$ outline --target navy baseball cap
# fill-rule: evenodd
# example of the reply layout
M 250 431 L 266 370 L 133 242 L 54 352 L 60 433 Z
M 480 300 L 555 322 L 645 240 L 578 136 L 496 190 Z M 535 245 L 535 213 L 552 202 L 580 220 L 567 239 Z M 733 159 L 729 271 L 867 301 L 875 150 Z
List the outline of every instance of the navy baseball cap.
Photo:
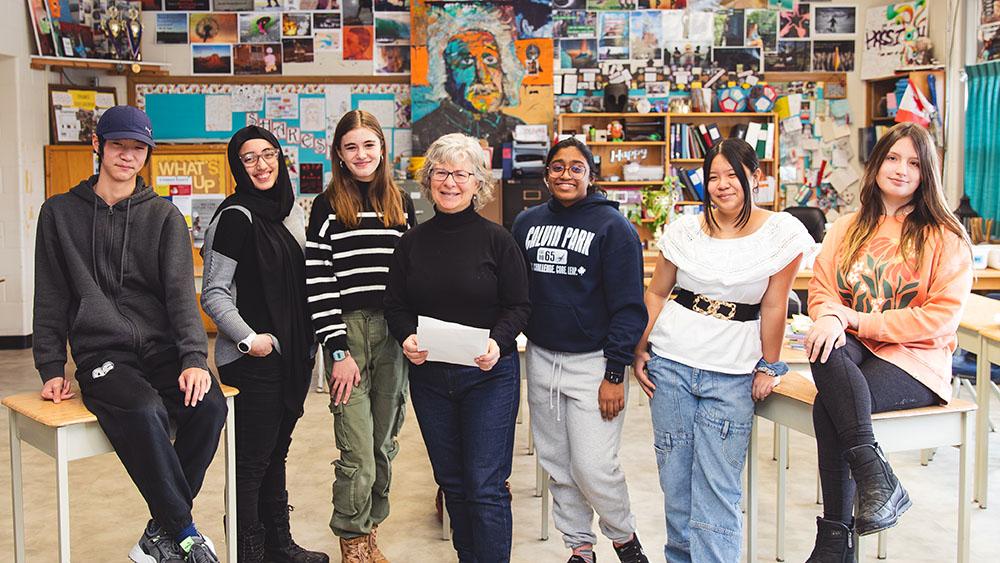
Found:
M 144 112 L 132 106 L 120 105 L 107 109 L 100 118 L 96 128 L 96 133 L 99 138 L 108 140 L 129 139 L 138 141 L 146 144 L 151 148 L 156 148 L 152 136 L 152 125 L 150 120 Z

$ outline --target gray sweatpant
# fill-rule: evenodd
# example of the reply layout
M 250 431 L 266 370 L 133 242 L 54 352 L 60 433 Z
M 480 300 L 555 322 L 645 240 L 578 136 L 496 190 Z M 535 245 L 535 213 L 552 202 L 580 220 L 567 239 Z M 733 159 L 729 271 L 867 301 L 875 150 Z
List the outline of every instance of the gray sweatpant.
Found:
M 635 518 L 632 512 L 624 474 L 618 458 L 625 411 L 610 421 L 603 421 L 598 403 L 598 391 L 607 365 L 602 351 L 582 353 L 563 353 L 549 350 L 528 342 L 526 364 L 530 413 L 533 436 L 541 465 L 550 475 L 549 485 L 553 501 L 553 516 L 556 527 L 562 532 L 565 545 L 570 548 L 597 542 L 592 529 L 593 514 L 596 510 L 600 531 L 615 543 L 628 542 L 635 530 Z

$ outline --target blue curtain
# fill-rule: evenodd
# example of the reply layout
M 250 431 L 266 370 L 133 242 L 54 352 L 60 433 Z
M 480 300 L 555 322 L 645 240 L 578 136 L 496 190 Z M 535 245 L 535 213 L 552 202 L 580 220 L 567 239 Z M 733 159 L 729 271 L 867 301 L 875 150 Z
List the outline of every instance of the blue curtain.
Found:
M 968 77 L 968 105 L 966 109 L 964 191 L 970 198 L 972 206 L 982 217 L 993 219 L 995 224 L 1000 220 L 1000 61 L 966 66 Z

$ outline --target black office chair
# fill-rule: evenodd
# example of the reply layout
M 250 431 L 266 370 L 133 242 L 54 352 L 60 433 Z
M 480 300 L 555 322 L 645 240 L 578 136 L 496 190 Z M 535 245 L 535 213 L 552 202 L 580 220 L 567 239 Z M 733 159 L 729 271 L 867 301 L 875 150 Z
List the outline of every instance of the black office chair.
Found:
M 821 243 L 825 235 L 826 218 L 824 212 L 820 209 L 816 207 L 804 206 L 792 206 L 784 209 L 784 211 L 789 213 L 798 219 L 806 228 L 809 233 L 817 243 Z

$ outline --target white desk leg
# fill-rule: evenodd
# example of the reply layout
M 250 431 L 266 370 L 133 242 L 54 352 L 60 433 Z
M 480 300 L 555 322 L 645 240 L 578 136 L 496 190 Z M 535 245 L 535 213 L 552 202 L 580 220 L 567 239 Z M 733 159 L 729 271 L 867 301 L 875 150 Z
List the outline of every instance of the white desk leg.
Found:
M 550 501 L 549 500 L 550 493 L 549 486 L 549 477 L 547 473 L 544 469 L 540 469 L 543 483 L 542 487 L 541 502 L 541 526 L 540 540 L 547 540 L 549 537 L 549 532 L 548 525 Z
M 886 529 L 878 533 L 877 553 L 877 557 L 879 560 L 883 560 L 887 559 L 887 547 L 888 533 Z
M 536 483 L 534 496 L 537 498 L 542 496 L 543 492 L 544 482 L 546 474 L 541 465 L 538 459 L 536 457 Z
M 780 562 L 785 561 L 784 552 L 785 541 L 787 472 L 789 452 L 788 451 L 788 431 L 787 427 L 781 427 L 779 434 L 779 441 L 777 475 L 777 503 L 776 526 L 776 560 Z
M 822 505 L 823 503 L 821 484 L 821 479 L 819 474 L 818 465 L 817 461 L 816 470 L 816 498 L 815 500 L 817 505 Z
M 969 462 L 970 452 L 969 442 L 972 436 L 972 422 L 968 418 L 982 416 L 982 413 L 973 414 L 965 411 L 962 416 L 962 442 L 959 446 L 960 466 L 958 504 L 957 563 L 966 563 L 970 561 L 969 545 L 970 539 L 970 496 L 969 483 L 971 475 L 971 467 Z
M 236 479 L 235 426 L 234 397 L 227 397 L 227 413 L 224 432 L 225 462 L 226 471 L 225 504 L 226 517 L 225 522 L 225 530 L 227 553 L 227 562 L 236 563 L 237 559 L 237 538 Z
M 26 562 L 25 551 L 25 536 L 23 502 L 23 487 L 21 453 L 21 444 L 17 429 L 17 423 L 18 415 L 12 410 L 8 410 L 11 464 L 11 484 L 13 519 L 14 545 L 14 562 L 21 563 Z
M 59 563 L 66 563 L 70 562 L 69 492 L 68 467 L 68 451 L 65 428 L 56 428 L 56 468 L 59 546 Z
M 447 541 L 451 539 L 451 533 L 450 516 L 448 512 L 446 503 L 444 498 L 442 498 L 442 519 L 441 540 Z
M 975 480 L 973 494 L 981 509 L 987 509 L 988 483 L 989 444 L 988 442 L 990 395 L 990 364 L 984 339 L 980 335 L 979 340 L 979 351 L 977 357 L 977 382 L 976 380 L 978 411 L 976 417 L 976 435 L 975 446 L 976 450 L 975 463 Z
M 325 391 L 325 351 L 321 345 L 316 354 L 316 367 L 317 371 L 316 380 L 316 392 L 321 393 Z
M 773 426 L 772 449 L 772 461 L 777 461 L 779 456 L 780 427 L 776 422 Z
M 747 503 L 746 518 L 747 552 L 746 561 L 751 562 L 757 562 L 756 528 L 757 524 L 757 473 L 758 469 L 757 462 L 757 456 L 759 447 L 758 438 L 758 417 L 753 418 L 748 451 L 747 470 Z

